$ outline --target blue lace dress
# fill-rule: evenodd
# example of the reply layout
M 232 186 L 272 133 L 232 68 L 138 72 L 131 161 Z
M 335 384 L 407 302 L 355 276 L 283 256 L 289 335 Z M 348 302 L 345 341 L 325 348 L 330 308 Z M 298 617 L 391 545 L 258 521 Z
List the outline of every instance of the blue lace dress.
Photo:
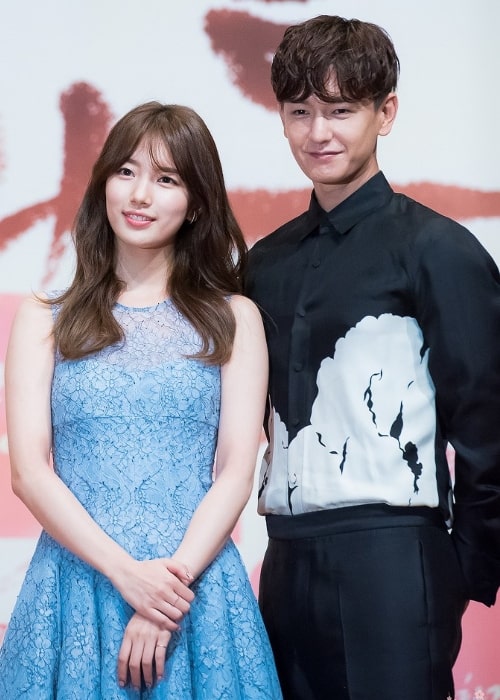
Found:
M 115 314 L 126 333 L 126 341 L 82 360 L 65 361 L 57 356 L 52 389 L 53 453 L 55 469 L 99 525 L 137 559 L 168 557 L 175 551 L 196 508 L 211 485 L 220 404 L 220 369 L 185 357 L 200 347 L 198 335 L 169 300 L 155 306 L 141 309 L 116 305 Z M 241 558 L 231 540 L 194 584 L 195 601 L 169 646 L 165 678 L 149 690 L 120 689 L 117 682 L 117 658 L 125 627 L 133 611 L 106 578 L 63 548 L 46 533 L 42 532 L 20 593 L 0 653 L 0 700 L 109 700 L 129 698 L 185 700 L 278 700 L 281 696 L 267 636 Z

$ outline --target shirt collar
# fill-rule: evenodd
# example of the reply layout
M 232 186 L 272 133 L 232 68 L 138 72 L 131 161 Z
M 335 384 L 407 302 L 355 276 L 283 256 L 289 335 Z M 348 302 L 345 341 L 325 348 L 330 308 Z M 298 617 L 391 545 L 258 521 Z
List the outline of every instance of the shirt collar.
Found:
M 308 212 L 307 229 L 302 237 L 305 237 L 318 227 L 320 228 L 320 233 L 331 231 L 340 234 L 345 234 L 369 214 L 384 206 L 393 195 L 393 191 L 383 173 L 379 171 L 362 186 L 332 210 L 327 212 L 321 208 L 313 191 Z

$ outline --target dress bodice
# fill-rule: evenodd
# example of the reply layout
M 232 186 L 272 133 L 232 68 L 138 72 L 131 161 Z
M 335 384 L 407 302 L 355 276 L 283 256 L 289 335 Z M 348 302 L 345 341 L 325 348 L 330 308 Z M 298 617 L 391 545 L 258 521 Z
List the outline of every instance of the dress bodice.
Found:
M 147 552 L 139 541 L 144 532 L 144 519 L 150 519 L 153 530 L 172 526 L 172 512 L 176 513 L 176 533 L 184 530 L 193 511 L 211 484 L 220 404 L 220 368 L 188 357 L 199 350 L 201 342 L 196 331 L 169 299 L 153 307 L 139 308 L 115 305 L 114 314 L 125 332 L 124 340 L 90 356 L 77 360 L 66 360 L 56 356 L 52 393 L 52 409 L 54 464 L 56 471 L 102 527 L 137 555 L 148 556 L 157 552 Z M 138 533 L 135 545 L 133 534 L 136 528 Z M 124 517 L 129 523 L 124 529 Z

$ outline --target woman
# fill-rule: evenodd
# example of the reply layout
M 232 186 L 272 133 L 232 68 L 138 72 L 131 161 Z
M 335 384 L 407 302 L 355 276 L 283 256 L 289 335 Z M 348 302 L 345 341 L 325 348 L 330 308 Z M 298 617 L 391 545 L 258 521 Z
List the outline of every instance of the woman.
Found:
M 71 286 L 62 293 L 28 299 L 21 306 L 12 329 L 6 361 L 7 420 L 13 489 L 44 527 L 0 651 L 0 698 L 50 699 L 184 698 L 281 698 L 271 652 L 251 588 L 230 534 L 250 494 L 261 429 L 267 379 L 267 357 L 260 315 L 253 303 L 238 294 L 245 257 L 244 241 L 229 206 L 217 150 L 208 129 L 198 115 L 189 108 L 152 102 L 133 109 L 113 127 L 96 163 L 74 226 L 77 267 Z

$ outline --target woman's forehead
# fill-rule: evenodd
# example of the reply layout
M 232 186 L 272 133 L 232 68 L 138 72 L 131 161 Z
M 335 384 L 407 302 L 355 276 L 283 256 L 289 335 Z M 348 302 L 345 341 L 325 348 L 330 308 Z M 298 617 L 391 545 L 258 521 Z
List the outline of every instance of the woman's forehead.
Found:
M 170 149 L 163 139 L 157 136 L 145 136 L 138 144 L 133 155 L 141 156 L 145 158 L 147 157 L 155 167 L 163 168 L 165 166 L 173 167 L 174 163 Z

